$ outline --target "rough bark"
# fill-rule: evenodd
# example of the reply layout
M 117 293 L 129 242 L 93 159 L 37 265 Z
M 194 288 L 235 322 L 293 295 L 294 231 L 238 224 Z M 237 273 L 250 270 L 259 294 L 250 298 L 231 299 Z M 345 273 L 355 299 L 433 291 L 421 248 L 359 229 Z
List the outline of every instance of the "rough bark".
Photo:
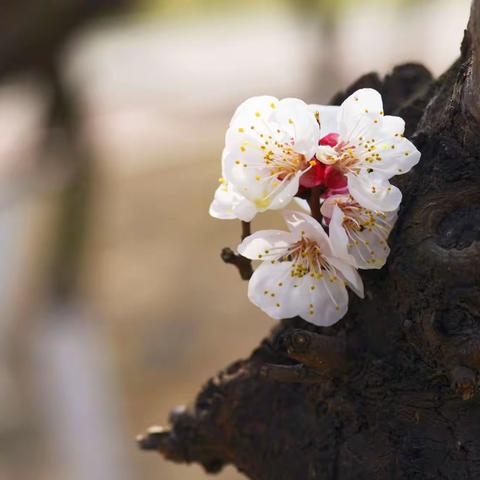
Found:
M 332 328 L 317 328 L 298 318 L 283 320 L 247 359 L 237 361 L 208 381 L 190 409 L 178 408 L 170 415 L 171 429 L 154 428 L 139 439 L 140 447 L 159 451 L 168 459 L 178 462 L 200 462 L 208 472 L 215 472 L 229 462 L 254 480 L 361 479 L 480 479 L 480 403 L 478 399 L 478 372 L 480 368 L 480 103 L 480 0 L 474 1 L 459 60 L 440 78 L 434 82 L 425 68 L 415 64 L 401 65 L 383 80 L 376 74 L 366 75 L 333 100 L 336 104 L 359 86 L 371 86 L 383 92 L 386 112 L 406 118 L 408 133 L 422 153 L 421 163 L 409 174 L 397 178 L 404 195 L 399 220 L 390 240 L 392 250 L 388 264 L 381 270 L 362 272 L 366 288 L 365 301 L 352 296 L 348 315 Z

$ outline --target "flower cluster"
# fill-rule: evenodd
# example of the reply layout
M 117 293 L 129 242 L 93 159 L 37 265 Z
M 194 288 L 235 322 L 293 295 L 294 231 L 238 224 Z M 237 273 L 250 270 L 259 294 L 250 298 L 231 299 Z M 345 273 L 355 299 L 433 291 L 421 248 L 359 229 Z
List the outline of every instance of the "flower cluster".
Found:
M 262 262 L 251 277 L 248 292 L 249 299 L 269 315 L 277 319 L 299 316 L 314 324 L 324 326 L 332 325 L 344 316 L 348 308 L 348 287 L 363 299 L 363 283 L 356 269 L 378 269 L 384 265 L 389 253 L 387 240 L 395 222 L 402 195 L 399 189 L 388 182 L 391 177 L 408 172 L 420 160 L 420 154 L 413 144 L 404 137 L 405 122 L 399 117 L 384 115 L 381 96 L 374 89 L 360 89 L 350 96 L 339 106 L 308 105 L 298 99 L 289 98 L 280 100 L 270 96 L 253 97 L 241 104 L 234 113 L 227 132 L 222 158 L 222 177 L 210 208 L 211 216 L 222 219 L 239 219 L 249 223 L 258 212 L 286 207 L 294 198 L 306 211 L 284 211 L 284 217 L 289 231 L 273 230 L 259 231 L 244 239 L 238 248 L 240 255 Z

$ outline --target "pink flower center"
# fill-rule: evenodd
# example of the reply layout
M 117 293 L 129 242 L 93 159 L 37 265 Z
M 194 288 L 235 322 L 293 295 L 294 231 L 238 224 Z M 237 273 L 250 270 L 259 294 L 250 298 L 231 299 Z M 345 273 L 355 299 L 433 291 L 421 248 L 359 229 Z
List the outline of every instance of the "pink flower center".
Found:
M 319 145 L 324 145 L 329 146 L 333 148 L 333 147 L 337 146 L 339 138 L 339 134 L 337 133 L 329 133 L 329 134 L 325 136 L 319 141 Z

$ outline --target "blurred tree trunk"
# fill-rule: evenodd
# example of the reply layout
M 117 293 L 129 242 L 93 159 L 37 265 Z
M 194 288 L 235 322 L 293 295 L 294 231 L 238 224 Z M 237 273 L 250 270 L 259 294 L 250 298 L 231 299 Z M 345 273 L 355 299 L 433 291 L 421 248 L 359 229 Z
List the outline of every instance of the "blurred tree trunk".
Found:
M 89 22 L 126 6 L 133 2 L 129 0 L 44 0 L 40 2 L 28 0 L 2 0 L 0 8 L 0 80 L 13 73 L 20 73 L 36 71 L 41 71 L 56 62 L 67 40 L 81 27 Z
M 65 174 L 61 188 L 57 193 L 58 221 L 53 233 L 50 262 L 44 283 L 45 304 L 26 299 L 35 315 L 28 327 L 36 333 L 33 345 L 26 341 L 26 332 L 21 330 L 22 337 L 13 339 L 15 355 L 28 360 L 22 368 L 28 369 L 29 397 L 25 405 L 21 405 L 21 448 L 36 453 L 40 441 L 53 449 L 54 458 L 41 461 L 50 462 L 61 478 L 100 480 L 108 478 L 122 479 L 131 478 L 128 458 L 124 453 L 125 432 L 115 416 L 119 408 L 114 379 L 107 376 L 106 357 L 108 350 L 97 324 L 91 321 L 91 315 L 78 297 L 77 283 L 83 259 L 83 250 L 91 206 L 93 158 L 79 138 L 82 114 L 80 100 L 63 80 L 64 53 L 72 36 L 82 27 L 106 14 L 116 12 L 131 0 L 47 0 L 40 2 L 25 0 L 5 0 L 0 7 L 0 82 L 16 75 L 30 77 L 46 87 L 50 102 L 47 132 L 43 151 L 38 154 L 38 163 L 45 169 L 52 166 Z M 4 446 L 12 453 L 4 455 L 14 457 L 20 443 L 11 434 Z M 42 419 L 40 438 L 32 425 Z M 33 462 L 26 470 L 35 470 L 39 467 Z M 91 434 L 93 425 L 95 429 L 94 439 Z M 30 375 L 34 376 L 37 383 L 31 381 Z M 25 429 L 35 435 L 24 434 Z
M 425 69 L 418 65 L 401 65 L 383 80 L 373 73 L 365 76 L 333 100 L 337 104 L 354 89 L 371 85 L 384 95 L 386 113 L 401 115 L 407 122 L 407 133 L 422 152 L 422 160 L 413 172 L 397 179 L 405 196 L 398 223 L 390 239 L 392 254 L 384 270 L 362 272 L 366 288 L 366 300 L 352 298 L 348 315 L 332 328 L 317 328 L 297 318 L 282 321 L 247 359 L 235 362 L 206 383 L 191 409 L 178 408 L 170 415 L 171 429 L 153 428 L 138 440 L 142 448 L 160 451 L 167 459 L 179 462 L 199 462 L 211 473 L 230 463 L 254 480 L 361 479 L 467 479 L 480 478 L 480 406 L 478 388 L 480 355 L 480 0 L 474 0 L 459 60 L 434 83 Z

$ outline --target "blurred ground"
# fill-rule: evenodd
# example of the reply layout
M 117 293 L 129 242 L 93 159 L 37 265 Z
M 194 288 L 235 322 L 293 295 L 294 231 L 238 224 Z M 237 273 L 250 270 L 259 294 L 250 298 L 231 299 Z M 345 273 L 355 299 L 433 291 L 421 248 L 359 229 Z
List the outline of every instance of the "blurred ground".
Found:
M 30 167 L 39 135 L 44 102 L 32 86 L 0 91 L 0 150 L 7 194 L 0 217 L 2 237 L 0 279 L 3 289 L 0 329 L 0 468 L 0 480 L 150 480 L 199 480 L 207 477 L 199 467 L 171 465 L 155 455 L 137 452 L 133 437 L 151 424 L 164 423 L 171 407 L 192 400 L 200 385 L 221 366 L 248 354 L 274 323 L 246 300 L 246 287 L 235 270 L 218 259 L 221 248 L 238 244 L 240 226 L 235 222 L 213 220 L 208 215 L 208 206 L 220 172 L 219 160 L 225 128 L 236 105 L 249 96 L 266 93 L 281 97 L 294 96 L 321 103 L 360 74 L 373 70 L 383 72 L 403 61 L 422 61 L 438 75 L 455 59 L 468 15 L 469 1 L 376 2 L 350 6 L 338 14 L 334 32 L 326 32 L 312 15 L 310 22 L 278 1 L 233 11 L 214 9 L 182 17 L 174 7 L 158 20 L 142 15 L 97 25 L 78 36 L 65 52 L 65 79 L 82 106 L 81 138 L 95 160 L 85 257 L 80 274 L 78 304 L 64 308 L 49 305 L 43 295 L 58 205 L 60 177 L 41 182 L 42 174 Z M 255 221 L 254 227 L 279 225 L 276 214 Z M 230 467 L 218 477 L 225 480 L 244 478 Z

